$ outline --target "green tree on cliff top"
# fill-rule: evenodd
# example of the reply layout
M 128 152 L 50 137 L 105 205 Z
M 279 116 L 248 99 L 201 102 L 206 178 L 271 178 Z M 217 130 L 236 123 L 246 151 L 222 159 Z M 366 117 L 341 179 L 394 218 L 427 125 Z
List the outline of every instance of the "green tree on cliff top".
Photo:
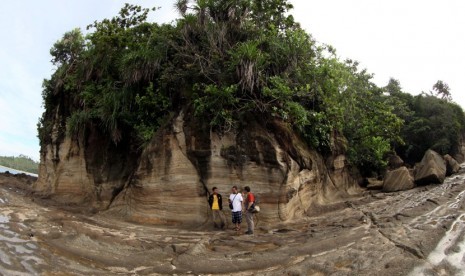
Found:
M 58 134 L 85 138 L 89 129 L 100 129 L 116 144 L 126 140 L 142 146 L 181 110 L 198 118 L 214 131 L 221 132 L 236 131 L 248 117 L 263 123 L 279 121 L 298 133 L 311 147 L 325 153 L 341 151 L 348 153 L 352 164 L 378 171 L 384 166 L 383 155 L 396 143 L 401 144 L 400 130 L 403 122 L 395 112 L 395 105 L 390 104 L 384 91 L 371 82 L 372 76 L 365 70 L 360 70 L 356 62 L 339 60 L 333 48 L 319 44 L 297 24 L 289 13 L 293 6 L 286 0 L 200 0 L 194 1 L 180 0 L 175 4 L 181 16 L 174 24 L 157 24 L 146 21 L 150 10 L 127 4 L 116 17 L 89 25 L 90 33 L 84 36 L 79 29 L 67 33 L 51 49 L 52 61 L 57 67 L 50 79 L 43 82 L 43 93 L 45 112 L 39 123 L 39 136 L 43 145 L 52 141 L 52 120 L 59 115 Z M 338 137 L 346 137 L 342 146 L 334 144 Z

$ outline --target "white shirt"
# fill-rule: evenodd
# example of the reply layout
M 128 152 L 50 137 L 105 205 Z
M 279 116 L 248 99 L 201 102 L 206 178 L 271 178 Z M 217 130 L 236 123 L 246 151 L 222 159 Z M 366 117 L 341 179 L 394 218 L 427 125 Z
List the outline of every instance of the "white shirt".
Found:
M 232 203 L 233 203 L 233 207 L 232 212 L 235 212 L 242 211 L 242 204 L 243 198 L 241 193 L 236 193 L 238 194 L 231 194 L 229 198 Z

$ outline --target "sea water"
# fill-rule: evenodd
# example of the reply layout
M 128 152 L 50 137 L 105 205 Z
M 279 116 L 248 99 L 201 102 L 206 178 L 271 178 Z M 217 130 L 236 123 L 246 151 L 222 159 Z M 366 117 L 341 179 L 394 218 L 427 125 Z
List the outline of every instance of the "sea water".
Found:
M 9 173 L 14 174 L 19 174 L 24 173 L 24 174 L 36 177 L 38 177 L 38 175 L 36 174 L 31 173 L 17 170 L 11 168 L 5 167 L 0 165 L 0 173 L 4 173 L 8 171 Z

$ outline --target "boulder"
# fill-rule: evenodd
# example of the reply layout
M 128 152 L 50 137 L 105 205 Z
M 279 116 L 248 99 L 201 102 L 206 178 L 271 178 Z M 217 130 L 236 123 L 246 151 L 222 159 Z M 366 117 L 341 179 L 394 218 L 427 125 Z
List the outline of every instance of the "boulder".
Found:
M 390 170 L 394 170 L 399 168 L 403 166 L 404 166 L 404 161 L 396 154 L 394 153 L 388 156 L 388 167 Z
M 390 192 L 401 191 L 411 189 L 415 186 L 413 178 L 410 174 L 408 169 L 406 167 L 403 167 L 390 171 L 387 172 L 383 183 L 383 191 L 386 192 Z
M 458 173 L 460 169 L 460 164 L 451 156 L 447 154 L 447 155 L 444 156 L 444 159 L 446 163 L 446 175 L 448 176 Z
M 414 173 L 415 177 L 415 182 L 418 184 L 438 184 L 443 183 L 446 176 L 446 163 L 442 156 L 436 152 L 432 150 L 428 150 L 419 164 L 416 165 Z

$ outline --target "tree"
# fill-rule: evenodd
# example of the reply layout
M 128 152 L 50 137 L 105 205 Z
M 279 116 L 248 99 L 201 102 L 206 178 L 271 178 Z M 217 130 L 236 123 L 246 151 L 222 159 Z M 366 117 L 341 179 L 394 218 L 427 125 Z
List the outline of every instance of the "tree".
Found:
M 88 130 L 97 130 L 116 145 L 122 141 L 141 149 L 165 123 L 181 110 L 192 120 L 197 120 L 203 129 L 209 129 L 220 133 L 239 130 L 251 120 L 266 126 L 278 123 L 294 131 L 311 147 L 325 154 L 347 153 L 352 164 L 363 169 L 368 174 L 372 171 L 381 171 L 385 165 L 384 155 L 394 147 L 411 156 L 412 148 L 421 150 L 427 145 L 415 140 L 434 127 L 439 129 L 439 118 L 421 113 L 435 106 L 443 106 L 433 100 L 430 107 L 423 107 L 424 96 L 420 99 L 404 93 L 398 81 L 392 78 L 386 87 L 380 88 L 371 81 L 372 75 L 353 60 L 340 61 L 333 47 L 319 44 L 297 24 L 289 13 L 293 6 L 287 0 L 180 0 L 175 4 L 182 17 L 172 24 L 159 24 L 147 22 L 148 9 L 126 4 L 117 16 L 89 25 L 89 34 L 84 37 L 78 29 L 67 33 L 51 49 L 52 61 L 57 67 L 50 79 L 44 81 L 43 92 L 45 111 L 38 125 L 41 144 L 52 142 L 52 127 L 59 125 L 58 134 L 84 138 Z M 449 136 L 441 141 L 435 138 L 428 145 L 446 151 L 454 147 L 453 139 Z M 448 104 L 445 108 L 455 124 L 461 125 L 460 113 Z M 450 95 L 448 86 L 439 81 L 434 89 L 446 100 Z M 428 121 L 427 128 L 417 128 L 423 121 Z M 337 146 L 335 141 L 342 141 L 344 136 L 346 141 Z M 460 127 L 451 126 L 455 133 Z M 408 143 L 404 148 L 402 139 Z
M 450 102 L 451 100 L 452 102 L 452 98 L 448 84 L 440 80 L 438 80 L 433 86 L 433 91 L 435 92 L 430 92 L 438 97 L 440 96 L 442 100 L 443 99 Z
M 390 97 L 387 98 L 387 102 L 393 107 L 393 112 L 404 121 L 401 132 L 402 139 L 406 143 L 394 144 L 395 151 L 408 163 L 413 164 L 420 161 L 426 150 L 433 149 L 442 154 L 454 154 L 457 149 L 460 137 L 465 129 L 465 117 L 462 110 L 459 106 L 447 99 L 449 89 L 447 85 L 441 81 L 436 82 L 435 89 L 438 93 L 424 94 L 413 96 L 400 90 L 400 86 L 391 81 L 384 89 L 389 92 Z M 444 95 L 440 99 L 438 95 Z

